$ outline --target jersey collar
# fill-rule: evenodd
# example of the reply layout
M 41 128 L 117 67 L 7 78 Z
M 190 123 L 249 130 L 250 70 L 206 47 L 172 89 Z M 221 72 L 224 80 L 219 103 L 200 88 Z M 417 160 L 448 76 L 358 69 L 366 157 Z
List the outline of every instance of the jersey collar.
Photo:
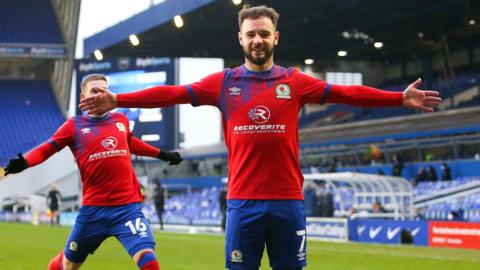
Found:
M 103 116 L 104 117 L 98 117 L 100 118 L 93 117 L 89 115 L 86 113 L 84 113 L 83 117 L 90 122 L 98 122 L 106 120 L 110 118 L 111 117 L 111 113 L 108 113 Z

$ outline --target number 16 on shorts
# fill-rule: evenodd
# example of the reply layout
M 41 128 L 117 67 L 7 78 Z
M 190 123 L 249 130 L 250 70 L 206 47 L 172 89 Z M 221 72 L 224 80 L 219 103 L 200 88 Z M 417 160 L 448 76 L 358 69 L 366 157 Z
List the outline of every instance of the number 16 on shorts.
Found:
M 135 221 L 131 220 L 125 223 L 125 226 L 129 227 L 129 230 L 130 228 L 132 234 L 134 235 L 138 234 L 141 237 L 147 237 L 148 235 L 147 231 L 147 227 L 145 223 L 141 221 L 141 218 L 136 218 Z

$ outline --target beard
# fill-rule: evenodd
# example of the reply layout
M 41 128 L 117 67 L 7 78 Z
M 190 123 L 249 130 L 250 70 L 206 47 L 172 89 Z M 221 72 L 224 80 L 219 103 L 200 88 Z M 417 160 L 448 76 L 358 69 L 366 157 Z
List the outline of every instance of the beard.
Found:
M 261 66 L 265 64 L 270 58 L 273 54 L 274 48 L 273 46 L 264 46 L 263 49 L 263 56 L 254 56 L 254 49 L 251 47 L 247 47 L 249 48 L 242 47 L 242 50 L 245 57 L 251 62 L 256 65 Z

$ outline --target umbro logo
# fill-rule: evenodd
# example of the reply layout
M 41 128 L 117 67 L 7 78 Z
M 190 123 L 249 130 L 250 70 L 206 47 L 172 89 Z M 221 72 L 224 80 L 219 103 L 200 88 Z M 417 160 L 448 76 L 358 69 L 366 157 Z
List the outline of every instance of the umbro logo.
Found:
M 84 128 L 81 130 L 82 134 L 87 134 L 91 132 L 91 129 L 89 128 Z
M 229 93 L 231 96 L 235 96 L 240 95 L 242 90 L 240 88 L 236 87 L 232 87 L 228 89 Z

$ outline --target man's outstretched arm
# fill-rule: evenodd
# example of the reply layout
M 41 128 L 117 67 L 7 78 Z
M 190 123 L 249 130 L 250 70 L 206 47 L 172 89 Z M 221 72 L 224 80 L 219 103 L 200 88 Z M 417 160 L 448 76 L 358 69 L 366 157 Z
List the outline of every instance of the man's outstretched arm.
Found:
M 356 85 L 346 86 L 342 85 L 330 84 L 303 73 L 298 72 L 297 74 L 300 84 L 299 88 L 302 89 L 300 98 L 302 106 L 307 103 L 340 103 L 354 106 L 377 107 L 398 107 L 403 106 L 412 109 L 420 110 L 426 112 L 432 112 L 434 107 L 438 106 L 442 102 L 438 91 L 422 90 L 417 88 L 421 83 L 421 79 L 418 79 L 407 87 L 403 92 L 387 91 L 382 90 L 366 86 Z
M 129 93 L 119 94 L 114 94 L 107 89 L 97 89 L 99 93 L 83 99 L 79 103 L 80 109 L 89 113 L 100 114 L 118 107 L 135 108 L 151 108 L 166 107 L 178 104 L 185 104 L 190 103 L 194 106 L 203 105 L 210 105 L 217 106 L 221 87 L 223 80 L 223 71 L 209 75 L 196 83 L 180 86 L 163 85 Z
M 18 154 L 18 158 L 13 159 L 9 160 L 8 164 L 4 171 L 5 176 L 9 174 L 13 174 L 21 172 L 26 169 L 37 165 L 48 159 L 51 156 L 59 150 L 49 142 L 46 142 L 41 145 L 35 148 L 31 151 L 27 153 L 25 157 L 20 153 Z
M 10 160 L 5 170 L 5 175 L 10 174 L 18 173 L 30 167 L 36 166 L 46 160 L 51 156 L 62 149 L 66 146 L 72 144 L 73 140 L 74 128 L 73 120 L 69 120 L 60 127 L 50 139 L 27 153 L 25 157 L 20 153 L 18 154 L 18 158 Z
M 97 88 L 98 94 L 90 96 L 81 100 L 79 105 L 80 109 L 89 113 L 97 114 L 112 110 L 117 107 L 124 107 L 128 108 L 132 107 L 147 108 L 151 108 L 166 107 L 178 104 L 182 104 L 191 103 L 191 98 L 190 94 L 185 86 L 178 86 L 162 85 L 134 92 L 121 94 L 115 94 L 107 89 L 101 88 Z
M 164 161 L 169 161 L 169 165 L 178 165 L 184 160 L 178 152 L 174 152 L 164 151 L 150 145 L 135 137 L 131 136 L 129 140 L 129 145 L 131 153 L 136 155 L 143 156 L 147 156 L 160 159 Z
M 420 110 L 426 112 L 432 112 L 436 106 L 440 105 L 441 99 L 437 91 L 421 90 L 417 88 L 421 84 L 421 79 L 419 79 L 411 84 L 402 92 L 385 91 L 365 86 L 350 86 L 332 85 L 331 88 L 330 93 L 325 93 L 328 95 L 327 100 L 328 103 L 343 103 L 356 106 L 381 107 L 402 106 L 412 109 Z

